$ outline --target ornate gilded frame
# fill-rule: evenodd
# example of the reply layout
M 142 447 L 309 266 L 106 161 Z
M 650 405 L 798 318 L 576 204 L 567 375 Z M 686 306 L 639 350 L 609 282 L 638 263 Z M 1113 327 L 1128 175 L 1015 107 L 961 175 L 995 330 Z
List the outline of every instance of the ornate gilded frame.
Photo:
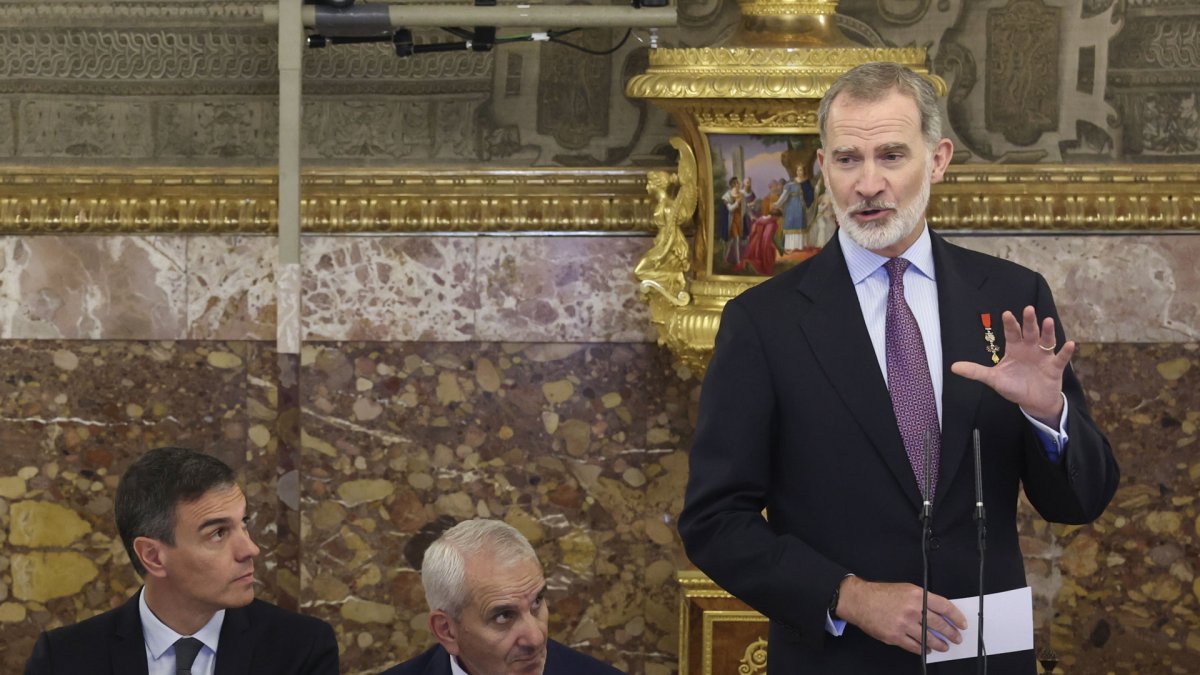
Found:
M 647 171 L 639 168 L 540 169 L 522 168 L 468 169 L 405 169 L 314 169 L 303 173 L 303 228 L 306 233 L 471 233 L 494 232 L 623 233 L 654 234 L 654 200 L 647 192 Z M 266 168 L 200 169 L 180 167 L 0 167 L 0 234 L 88 233 L 93 234 L 212 234 L 216 233 L 275 234 L 275 170 Z M 967 165 L 951 165 L 944 182 L 933 187 L 929 216 L 932 226 L 942 231 L 1118 233 L 1123 232 L 1200 232 L 1200 166 L 1177 164 L 1149 165 Z M 694 232 L 693 220 L 686 219 L 678 225 L 686 235 Z
M 559 169 L 489 169 L 407 168 L 403 169 L 313 169 L 302 173 L 302 231 L 308 234 L 331 233 L 650 232 L 651 203 L 644 170 L 631 168 Z M 91 234 L 275 234 L 277 214 L 277 171 L 273 168 L 200 169 L 179 167 L 69 167 L 0 167 L 0 234 L 86 233 Z

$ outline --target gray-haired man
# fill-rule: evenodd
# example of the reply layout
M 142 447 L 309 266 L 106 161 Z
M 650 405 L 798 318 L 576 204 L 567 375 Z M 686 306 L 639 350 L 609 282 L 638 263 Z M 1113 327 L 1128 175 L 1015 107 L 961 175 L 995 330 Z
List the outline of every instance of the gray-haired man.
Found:
M 620 671 L 548 638 L 548 611 L 545 600 L 546 582 L 536 554 L 524 535 L 502 521 L 479 519 L 462 522 L 448 530 L 426 550 L 421 568 L 422 580 L 430 610 L 429 627 L 439 644 L 418 656 L 386 671 L 384 675 L 620 675 Z

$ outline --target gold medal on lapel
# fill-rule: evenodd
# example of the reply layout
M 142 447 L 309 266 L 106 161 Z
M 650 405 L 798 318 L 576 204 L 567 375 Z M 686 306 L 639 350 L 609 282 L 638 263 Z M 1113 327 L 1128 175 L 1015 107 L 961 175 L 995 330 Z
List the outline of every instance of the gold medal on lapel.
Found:
M 1000 359 L 998 355 L 998 348 L 996 345 L 996 338 L 992 330 L 992 323 L 990 313 L 982 313 L 980 317 L 984 330 L 984 338 L 987 343 L 985 350 L 991 354 L 991 359 L 993 363 L 998 363 Z

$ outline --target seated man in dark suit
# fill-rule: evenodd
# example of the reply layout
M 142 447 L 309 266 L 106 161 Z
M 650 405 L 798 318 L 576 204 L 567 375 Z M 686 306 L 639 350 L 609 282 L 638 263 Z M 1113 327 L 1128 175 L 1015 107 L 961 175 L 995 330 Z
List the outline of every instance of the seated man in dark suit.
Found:
M 386 671 L 384 675 L 585 675 L 622 675 L 618 670 L 548 638 L 548 611 L 545 599 L 546 585 L 542 568 L 531 545 L 522 534 L 502 521 L 479 519 L 462 522 L 446 531 L 425 552 L 420 573 L 430 611 L 429 626 L 439 644 L 410 660 Z
M 26 675 L 153 675 L 185 673 L 193 675 L 337 675 L 338 649 L 332 628 L 321 620 L 295 614 L 254 598 L 254 557 L 260 552 L 247 531 L 246 500 L 229 466 L 213 457 L 182 448 L 159 448 L 146 453 L 132 464 L 118 485 L 115 508 L 118 530 L 135 569 L 145 582 L 141 591 L 119 607 L 79 623 L 41 634 L 26 668 Z

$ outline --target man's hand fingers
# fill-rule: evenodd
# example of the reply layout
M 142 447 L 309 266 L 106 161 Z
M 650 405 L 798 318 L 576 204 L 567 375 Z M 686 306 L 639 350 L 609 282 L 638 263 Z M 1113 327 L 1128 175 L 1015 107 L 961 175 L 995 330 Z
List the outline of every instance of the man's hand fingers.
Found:
M 946 598 L 940 595 L 930 594 L 929 599 L 930 625 L 934 625 L 935 616 L 940 622 L 946 622 L 947 629 L 956 631 L 967 628 L 967 620 L 959 608 Z M 939 630 L 942 624 L 938 623 Z
M 952 363 L 951 371 L 956 374 L 966 378 L 988 384 L 993 374 L 992 369 L 973 362 L 965 361 Z
M 1076 343 L 1073 341 L 1066 341 L 1058 353 L 1057 358 L 1060 364 L 1060 368 L 1064 369 L 1070 361 L 1076 348 Z

